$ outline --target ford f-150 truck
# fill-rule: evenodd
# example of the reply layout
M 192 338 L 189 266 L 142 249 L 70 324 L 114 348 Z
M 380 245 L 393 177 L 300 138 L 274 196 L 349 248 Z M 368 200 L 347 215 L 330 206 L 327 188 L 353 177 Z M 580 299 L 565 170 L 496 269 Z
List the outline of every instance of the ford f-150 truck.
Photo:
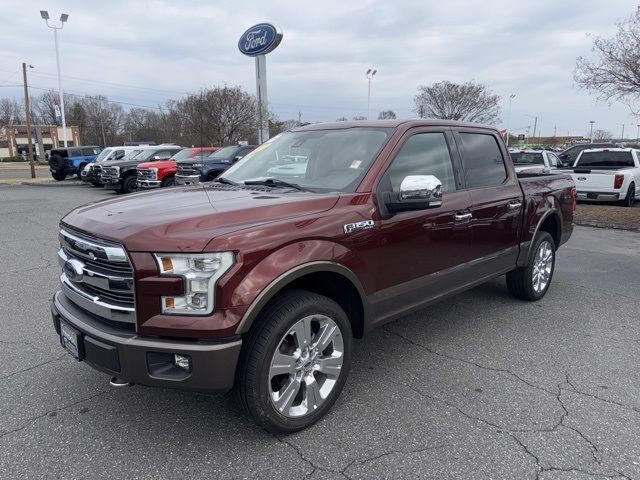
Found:
M 507 289 L 520 300 L 539 301 L 551 286 L 557 249 L 571 237 L 576 192 L 570 176 L 557 174 L 516 174 L 499 132 L 491 127 L 445 121 L 392 121 L 320 123 L 288 131 L 262 144 L 212 182 L 176 189 L 162 189 L 76 208 L 60 221 L 61 290 L 54 295 L 50 313 L 63 347 L 76 358 L 111 376 L 113 385 L 139 384 L 213 393 L 235 388 L 240 407 L 259 424 L 273 432 L 296 432 L 321 418 L 335 401 L 345 384 L 353 353 L 353 340 L 383 324 L 506 273 Z M 271 173 L 289 154 L 305 150 L 304 172 L 287 181 Z
M 137 179 L 138 187 L 147 189 L 173 186 L 175 183 L 175 177 L 177 169 L 177 162 L 183 160 L 202 161 L 211 154 L 221 148 L 219 147 L 194 147 L 192 148 L 186 148 L 173 155 L 169 160 L 142 163 L 137 166 Z
M 180 185 L 190 185 L 213 180 L 232 165 L 253 150 L 255 146 L 244 145 L 226 146 L 225 147 L 202 159 L 198 158 L 197 159 L 181 160 L 177 162 L 176 184 Z
M 640 193 L 640 150 L 625 148 L 600 148 L 582 151 L 573 166 L 571 174 L 575 182 L 577 190 L 577 200 L 608 202 L 620 201 L 625 207 L 632 207 Z

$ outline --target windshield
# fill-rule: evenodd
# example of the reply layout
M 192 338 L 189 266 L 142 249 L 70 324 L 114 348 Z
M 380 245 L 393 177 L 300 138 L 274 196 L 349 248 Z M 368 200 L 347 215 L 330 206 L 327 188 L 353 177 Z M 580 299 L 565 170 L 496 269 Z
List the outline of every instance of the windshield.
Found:
M 537 164 L 544 165 L 543 156 L 541 152 L 517 152 L 510 154 L 512 158 L 514 164 Z
M 239 183 L 252 180 L 268 179 L 276 179 L 295 184 L 312 191 L 336 191 L 351 192 L 355 190 L 382 148 L 395 130 L 387 128 L 374 128 L 358 127 L 348 129 L 287 132 L 277 136 L 258 147 L 224 173 L 224 178 Z
M 215 159 L 223 159 L 228 158 L 233 155 L 238 148 L 237 146 L 228 146 L 216 151 L 216 152 L 212 153 L 208 158 Z
M 135 149 L 126 152 L 124 158 L 123 156 L 122 160 L 128 160 L 132 159 L 140 154 L 145 151 L 142 149 Z
M 191 158 L 195 149 L 187 148 L 182 150 L 181 150 L 175 154 L 170 158 L 170 160 L 175 161 L 183 160 Z
M 102 150 L 95 160 L 96 163 L 99 163 L 106 159 L 114 150 L 109 148 L 105 148 L 107 149 Z
M 634 165 L 632 154 L 630 151 L 603 151 L 599 152 L 583 152 L 575 166 L 588 167 L 598 166 L 603 167 L 633 167 Z

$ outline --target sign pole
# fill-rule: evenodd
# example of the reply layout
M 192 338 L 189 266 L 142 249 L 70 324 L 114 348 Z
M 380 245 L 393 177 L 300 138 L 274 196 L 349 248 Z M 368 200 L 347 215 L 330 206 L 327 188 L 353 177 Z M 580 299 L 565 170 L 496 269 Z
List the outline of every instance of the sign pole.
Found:
M 268 107 L 266 61 L 266 55 L 259 55 L 255 57 L 256 75 L 256 85 L 258 105 L 258 136 L 260 144 L 269 139 Z

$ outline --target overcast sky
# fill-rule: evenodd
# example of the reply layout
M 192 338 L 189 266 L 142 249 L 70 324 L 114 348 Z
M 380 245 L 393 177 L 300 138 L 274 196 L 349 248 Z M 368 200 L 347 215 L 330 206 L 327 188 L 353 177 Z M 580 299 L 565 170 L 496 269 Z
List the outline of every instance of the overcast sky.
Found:
M 628 106 L 600 103 L 575 87 L 572 76 L 577 56 L 590 56 L 591 42 L 586 33 L 609 36 L 615 33 L 615 20 L 631 15 L 638 3 L 630 1 L 539 0 L 532 2 L 505 0 L 398 1 L 394 2 L 329 0 L 315 1 L 203 1 L 88 0 L 48 1 L 2 0 L 3 21 L 0 30 L 0 96 L 20 97 L 21 88 L 8 86 L 21 83 L 20 65 L 22 61 L 35 65 L 29 76 L 33 87 L 57 88 L 53 34 L 40 18 L 39 9 L 47 9 L 53 19 L 66 12 L 71 17 L 59 36 L 64 90 L 78 94 L 103 94 L 115 101 L 152 107 L 200 88 L 226 84 L 238 85 L 255 94 L 254 60 L 239 53 L 236 43 L 244 29 L 265 20 L 281 27 L 285 35 L 279 47 L 267 57 L 269 106 L 281 120 L 297 119 L 300 111 L 303 121 L 332 121 L 341 116 L 367 115 L 367 81 L 364 74 L 369 67 L 379 70 L 372 82 L 372 116 L 390 108 L 401 118 L 417 117 L 412 103 L 418 86 L 442 80 L 482 82 L 502 97 L 503 126 L 508 123 L 514 133 L 523 132 L 536 115 L 543 135 L 562 134 L 588 134 L 589 120 L 596 120 L 596 126 L 619 135 L 625 122 L 625 137 L 635 137 L 639 120 L 630 116 Z M 508 95 L 515 92 L 510 119 L 508 113 Z

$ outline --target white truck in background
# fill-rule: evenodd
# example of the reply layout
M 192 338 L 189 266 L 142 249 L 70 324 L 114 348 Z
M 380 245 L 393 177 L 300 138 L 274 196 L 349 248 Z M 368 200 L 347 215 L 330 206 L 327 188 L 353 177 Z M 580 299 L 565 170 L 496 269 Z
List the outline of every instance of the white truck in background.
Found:
M 577 193 L 577 200 L 607 202 L 619 202 L 628 207 L 632 207 L 640 193 L 640 150 L 628 148 L 598 148 L 583 150 L 574 163 L 571 175 L 576 185 Z

